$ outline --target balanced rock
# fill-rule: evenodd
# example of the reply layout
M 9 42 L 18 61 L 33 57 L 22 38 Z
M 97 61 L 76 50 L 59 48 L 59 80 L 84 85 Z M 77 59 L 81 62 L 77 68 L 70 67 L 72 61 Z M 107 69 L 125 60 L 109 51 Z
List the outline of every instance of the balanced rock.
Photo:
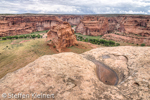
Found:
M 145 100 L 150 100 L 150 94 L 149 96 L 150 90 L 150 47 L 103 47 L 101 48 L 93 49 L 93 50 L 86 52 L 82 54 L 77 54 L 69 52 L 70 53 L 62 53 L 51 55 L 46 55 L 39 58 L 33 62 L 22 68 L 14 72 L 8 74 L 1 79 L 0 80 L 0 100 L 11 100 L 10 98 L 6 97 L 6 99 L 3 98 L 2 95 L 4 93 L 8 96 L 8 94 L 18 95 L 18 93 L 27 94 L 31 95 L 25 98 L 28 100 L 38 100 L 42 98 L 42 100 L 50 100 L 45 97 L 40 95 L 44 94 L 48 94 L 50 95 L 54 94 L 54 100 L 140 100 L 138 99 Z M 100 62 L 106 65 L 117 74 L 118 78 L 118 83 L 115 85 L 111 85 L 105 84 L 108 82 L 102 82 L 105 78 L 104 73 L 102 76 L 100 81 L 96 73 L 98 70 L 98 74 L 101 74 L 101 71 L 95 67 L 98 67 L 94 61 Z M 106 71 L 105 75 L 109 74 L 109 70 L 104 70 Z M 39 99 L 37 96 L 33 95 L 34 93 L 39 94 Z M 114 80 L 112 78 L 112 83 Z M 15 97 L 18 99 L 20 98 Z
M 71 26 L 68 22 L 64 22 L 62 23 L 61 23 L 56 26 L 54 26 L 48 31 L 47 36 L 48 45 L 53 46 L 55 46 L 59 53 L 60 51 L 61 53 L 61 49 L 67 47 L 73 46 L 73 45 L 77 44 L 76 36 L 74 35 L 74 31 L 71 27 Z

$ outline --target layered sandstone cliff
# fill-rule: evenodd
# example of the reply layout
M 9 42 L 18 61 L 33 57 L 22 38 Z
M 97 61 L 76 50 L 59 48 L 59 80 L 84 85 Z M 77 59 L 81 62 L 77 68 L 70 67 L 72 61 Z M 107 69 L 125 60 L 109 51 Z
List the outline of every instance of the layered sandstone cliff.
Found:
M 82 16 L 76 15 L 59 15 L 58 17 L 63 21 L 65 21 L 69 23 L 69 24 L 73 26 L 74 25 L 78 25 L 79 24 L 81 19 L 82 19 Z
M 99 35 L 103 35 L 107 33 L 118 32 L 123 33 L 129 35 L 127 34 L 137 35 L 146 36 L 150 36 L 150 20 L 149 22 L 150 16 L 121 16 L 111 17 L 95 16 L 84 16 L 84 17 L 81 21 L 79 25 L 77 26 L 76 31 L 82 33 L 82 34 L 98 36 Z
M 77 44 L 76 36 L 74 35 L 74 31 L 71 27 L 71 26 L 68 22 L 64 22 L 59 24 L 55 26 L 54 26 L 48 31 L 47 36 L 47 40 L 49 45 L 51 46 L 55 46 L 58 51 L 61 52 L 61 49 L 67 47 L 73 46 L 73 45 Z
M 82 54 L 68 53 L 63 53 L 52 55 L 46 55 L 39 58 L 33 62 L 22 68 L 14 72 L 8 74 L 1 79 L 0 80 L 0 100 L 10 100 L 15 94 L 17 99 L 21 99 L 19 93 L 23 95 L 30 95 L 23 99 L 32 100 L 37 100 L 41 99 L 44 100 L 49 97 L 42 95 L 44 94 L 49 96 L 52 100 L 54 95 L 55 100 L 111 100 L 150 100 L 149 92 L 150 94 L 150 48 L 148 47 L 142 48 L 144 47 L 102 47 L 104 48 L 99 48 L 86 52 Z M 109 66 L 113 70 L 117 73 L 119 80 L 117 85 L 115 86 L 104 84 L 109 81 L 106 80 L 103 82 L 99 80 L 96 74 L 96 64 L 92 61 L 95 60 Z M 108 75 L 107 70 L 103 79 Z M 13 96 L 9 96 L 9 94 L 13 94 Z M 39 95 L 37 98 L 36 94 Z
M 146 43 L 148 45 L 150 45 L 149 42 L 149 38 L 145 38 L 148 37 L 150 37 L 150 16 L 138 16 L 136 15 L 134 16 L 125 15 L 123 16 L 105 17 L 103 16 L 84 16 L 80 23 L 76 28 L 76 32 L 79 33 L 86 35 L 90 35 L 94 36 L 105 35 L 104 37 L 107 39 L 111 39 L 119 41 L 121 41 L 121 37 L 122 37 L 123 41 L 129 41 L 129 43 L 135 43 L 139 44 Z M 116 33 L 122 36 L 113 37 L 117 35 L 108 35 L 106 34 L 111 34 L 109 33 L 114 34 Z M 130 39 L 129 38 L 129 36 L 131 40 L 127 40 Z M 128 38 L 128 39 L 124 39 L 127 38 Z M 131 39 L 134 38 L 133 40 Z M 135 42 L 136 41 L 138 42 Z
M 21 34 L 25 34 L 37 31 L 40 31 L 47 30 L 53 26 L 61 22 L 62 20 L 61 21 L 58 17 L 54 16 L 0 16 L 0 36 L 8 36 Z
M 8 16 L 0 16 L 0 37 L 5 36 L 10 36 L 14 35 L 23 34 L 31 33 L 37 31 L 49 30 L 51 27 L 56 25 L 64 21 L 66 21 L 70 23 L 72 25 L 78 25 L 80 21 L 81 17 L 80 16 L 66 15 L 58 15 L 60 16 L 56 15 L 55 16 L 53 15 L 19 15 L 13 16 L 15 15 L 10 15 Z

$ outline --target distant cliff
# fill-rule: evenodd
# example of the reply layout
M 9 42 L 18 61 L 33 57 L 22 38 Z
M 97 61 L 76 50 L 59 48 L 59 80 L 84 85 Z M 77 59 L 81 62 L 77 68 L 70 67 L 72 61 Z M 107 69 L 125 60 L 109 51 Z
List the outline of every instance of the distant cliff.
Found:
M 67 21 L 68 22 L 72 25 L 78 25 L 80 21 L 81 17 L 80 16 L 76 16 L 68 15 L 69 16 L 61 15 L 57 16 L 51 15 L 15 15 L 17 16 L 13 15 L 8 15 L 10 16 L 0 16 L 0 37 L 5 36 L 10 36 L 14 35 L 23 34 L 31 33 L 37 31 L 49 30 L 51 27 L 57 24 L 58 24 L 63 21 Z
M 140 44 L 144 43 L 148 45 L 150 45 L 148 42 L 150 39 L 150 20 L 149 22 L 150 16 L 141 16 L 137 15 L 133 16 L 129 15 L 123 15 L 121 16 L 108 17 L 100 16 L 84 16 L 80 23 L 76 28 L 76 32 L 85 35 L 97 36 L 101 35 L 105 35 L 104 37 L 108 39 L 115 40 L 121 37 L 124 37 L 124 41 L 128 41 L 125 38 L 128 37 L 130 37 L 131 41 L 130 39 L 129 43 L 135 43 Z M 116 38 L 110 37 L 113 35 L 107 35 L 111 33 L 111 34 L 115 34 L 115 35 L 115 37 Z M 132 40 L 136 40 L 136 42 L 134 41 Z M 117 35 L 119 35 L 120 36 L 116 36 Z M 121 41 L 121 39 L 118 40 Z

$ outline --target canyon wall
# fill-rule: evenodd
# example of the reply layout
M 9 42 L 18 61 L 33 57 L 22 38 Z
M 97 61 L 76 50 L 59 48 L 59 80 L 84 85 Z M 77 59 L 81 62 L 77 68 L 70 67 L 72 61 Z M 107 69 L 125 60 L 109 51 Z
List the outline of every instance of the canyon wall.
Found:
M 80 23 L 79 24 L 76 28 L 76 33 L 80 33 L 84 35 L 99 36 L 101 35 L 102 37 L 104 34 L 104 38 L 114 40 L 121 41 L 123 38 L 123 41 L 128 41 L 130 43 L 135 43 L 140 44 L 144 43 L 148 45 L 150 45 L 149 41 L 150 36 L 150 20 L 149 22 L 150 16 L 146 16 L 142 15 L 143 16 L 135 15 L 125 15 L 119 16 L 107 17 L 95 15 L 96 16 L 84 16 Z M 107 35 L 109 34 L 115 34 L 113 35 Z M 149 37 L 149 38 L 145 38 L 148 37 Z M 116 34 L 118 35 L 115 35 Z
M 68 22 L 72 25 L 77 25 L 80 21 L 81 17 L 79 16 L 73 16 L 69 15 L 71 16 L 59 15 L 60 16 L 56 15 L 55 16 L 53 15 L 8 15 L 10 16 L 6 15 L 8 16 L 0 16 L 0 37 L 5 36 L 11 36 L 15 35 L 31 33 L 37 31 L 49 30 L 51 27 L 56 25 L 63 21 L 67 21 Z
M 77 26 L 79 24 L 82 17 L 83 16 L 75 15 L 59 15 L 58 17 L 63 21 L 65 21 L 69 23 L 69 24 L 73 26 L 73 25 Z

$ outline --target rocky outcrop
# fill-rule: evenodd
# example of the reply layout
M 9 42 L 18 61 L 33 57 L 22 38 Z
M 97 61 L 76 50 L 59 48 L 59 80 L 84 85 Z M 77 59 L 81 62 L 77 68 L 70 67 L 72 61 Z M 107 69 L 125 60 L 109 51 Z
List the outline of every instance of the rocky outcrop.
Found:
M 140 44 L 144 43 L 148 45 L 150 45 L 149 43 L 147 43 L 149 40 L 150 39 L 145 37 L 150 37 L 150 20 L 149 22 L 150 16 L 143 16 L 133 15 L 135 16 L 127 15 L 123 15 L 121 16 L 108 17 L 100 16 L 84 16 L 80 23 L 79 24 L 76 28 L 76 33 L 80 33 L 84 35 L 100 36 L 106 35 L 103 37 L 107 38 L 105 37 L 112 39 L 113 38 L 113 40 L 117 40 L 121 41 L 121 38 L 122 37 L 123 40 L 122 41 L 129 41 L 129 43 L 135 43 Z M 116 36 L 116 33 L 123 36 Z M 114 37 L 106 37 L 108 36 L 115 36 L 115 38 Z M 111 34 L 110 33 L 115 35 L 107 35 L 107 34 Z M 129 39 L 131 39 L 132 40 L 127 40 L 127 37 Z M 133 37 L 134 39 L 133 41 L 132 39 Z M 124 39 L 125 37 L 126 39 Z M 141 41 L 138 41 L 139 40 Z
M 149 22 L 150 16 L 133 16 L 125 15 L 127 16 L 123 15 L 125 16 L 108 17 L 98 16 L 84 16 L 79 25 L 77 26 L 76 31 L 83 34 L 88 35 L 98 36 L 99 35 L 103 35 L 107 33 L 115 33 L 113 32 L 124 33 L 126 35 L 135 35 L 146 36 L 150 36 L 150 20 Z
M 70 23 L 72 25 L 78 25 L 80 22 L 81 16 L 73 15 L 19 15 L 13 16 L 15 15 L 10 15 L 8 16 L 0 16 L 0 37 L 5 36 L 10 36 L 14 35 L 23 34 L 31 33 L 37 31 L 49 30 L 51 27 L 56 25 L 64 21 L 66 21 Z
M 83 16 L 75 15 L 59 15 L 58 17 L 63 21 L 64 21 L 68 22 L 71 26 L 75 25 L 76 26 L 79 24 L 82 17 Z
M 59 17 L 53 16 L 0 16 L 0 36 L 10 36 L 14 35 L 23 34 L 31 33 L 37 31 L 41 31 L 50 29 L 51 27 L 63 21 L 58 18 Z
M 127 36 L 112 34 L 105 34 L 102 38 L 109 40 L 113 40 L 119 42 L 123 42 L 136 44 L 141 45 L 139 44 L 144 44 L 148 46 L 150 46 L 150 37 L 145 37 L 131 36 Z
M 56 26 L 54 26 L 48 31 L 47 36 L 48 45 L 53 46 L 55 46 L 58 51 L 61 52 L 61 49 L 64 48 L 72 46 L 76 44 L 77 44 L 76 36 L 74 35 L 74 31 L 71 27 L 71 26 L 68 22 L 65 22 L 61 23 Z
M 57 100 L 99 100 L 104 99 L 113 100 L 111 99 L 118 100 L 138 100 L 136 99 L 149 100 L 150 98 L 149 94 L 150 92 L 150 52 L 150 48 L 148 47 L 105 47 L 101 48 L 97 48 L 79 55 L 74 53 L 63 53 L 52 55 L 46 55 L 39 58 L 33 62 L 22 68 L 14 72 L 8 74 L 0 80 L 0 98 L 3 99 L 2 94 L 5 93 L 7 97 L 5 97 L 9 100 L 8 95 L 11 99 L 13 95 L 9 96 L 8 94 L 18 95 L 18 93 L 25 94 L 25 95 L 30 94 L 25 98 L 30 99 L 36 99 L 40 98 L 44 99 L 48 97 L 43 96 L 43 94 L 49 94 L 53 99 L 52 95 Z M 116 73 L 119 79 L 118 84 L 115 86 L 104 84 L 108 82 L 101 82 L 97 76 L 96 72 L 98 71 L 96 69 L 97 65 L 92 60 L 102 63 L 106 65 Z M 36 94 L 39 94 L 38 98 Z M 106 70 L 106 75 L 108 74 Z

